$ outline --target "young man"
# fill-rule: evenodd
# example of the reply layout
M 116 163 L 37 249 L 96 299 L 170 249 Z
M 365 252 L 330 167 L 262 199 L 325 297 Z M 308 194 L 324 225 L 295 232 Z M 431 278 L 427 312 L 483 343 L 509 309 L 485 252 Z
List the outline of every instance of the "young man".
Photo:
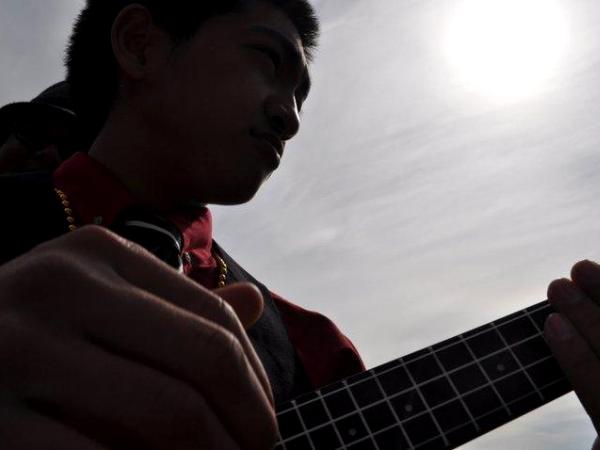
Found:
M 275 440 L 273 393 L 281 400 L 361 368 L 358 355 L 328 320 L 275 298 L 217 247 L 210 246 L 210 216 L 203 205 L 211 203 L 233 204 L 248 201 L 280 162 L 285 142 L 299 130 L 298 110 L 308 91 L 307 58 L 317 26 L 304 0 L 205 2 L 89 0 L 72 37 L 68 66 L 74 97 L 88 133 L 99 133 L 87 155 L 76 154 L 49 177 L 29 176 L 2 178 L 0 192 L 6 213 L 2 226 L 1 308 L 0 447 L 29 449 L 174 448 L 269 449 Z M 600 376 L 600 337 L 597 332 L 600 268 L 586 261 L 575 266 L 572 278 L 551 284 L 548 297 L 579 331 L 575 331 L 556 315 L 548 321 L 548 338 L 597 426 L 600 415 L 600 401 L 595 382 Z M 109 227 L 145 242 L 167 265 L 136 245 L 108 231 Z M 209 290 L 223 282 L 253 281 Z
M 11 448 L 269 448 L 275 443 L 274 404 L 363 369 L 354 347 L 327 318 L 300 308 L 272 294 L 211 241 L 211 217 L 206 203 L 234 204 L 248 201 L 279 164 L 286 144 L 299 130 L 299 111 L 309 91 L 308 59 L 317 34 L 317 21 L 306 0 L 217 1 L 155 1 L 89 0 L 75 27 L 67 56 L 68 79 L 84 135 L 98 135 L 86 153 L 77 153 L 53 172 L 0 178 L 0 195 L 9 217 L 2 221 L 0 289 L 11 294 L 0 299 L 0 355 L 5 369 L 0 377 L 0 446 Z M 137 241 L 165 262 L 131 242 Z

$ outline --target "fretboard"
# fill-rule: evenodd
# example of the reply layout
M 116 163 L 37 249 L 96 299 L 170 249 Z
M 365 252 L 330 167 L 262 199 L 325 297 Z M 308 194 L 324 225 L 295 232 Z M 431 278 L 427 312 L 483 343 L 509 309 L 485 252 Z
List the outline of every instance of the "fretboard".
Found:
M 569 392 L 571 388 L 543 339 L 542 332 L 545 320 L 552 311 L 548 302 L 544 301 L 528 308 L 406 356 L 337 382 L 278 406 L 279 439 L 276 450 L 319 450 L 350 449 L 355 450 L 452 449 L 469 441 Z

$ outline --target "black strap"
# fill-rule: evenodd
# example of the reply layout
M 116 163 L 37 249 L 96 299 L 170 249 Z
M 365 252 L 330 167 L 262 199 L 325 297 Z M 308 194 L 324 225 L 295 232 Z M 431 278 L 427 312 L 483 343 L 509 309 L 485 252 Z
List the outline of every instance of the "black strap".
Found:
M 242 282 L 249 282 L 254 284 L 260 289 L 265 301 L 265 308 L 263 314 L 257 323 L 247 331 L 256 351 L 268 374 L 277 404 L 298 396 L 313 389 L 304 369 L 290 340 L 279 310 L 274 302 L 268 289 L 247 272 L 213 241 L 213 249 L 217 251 L 225 261 L 228 267 L 228 274 L 227 283 Z

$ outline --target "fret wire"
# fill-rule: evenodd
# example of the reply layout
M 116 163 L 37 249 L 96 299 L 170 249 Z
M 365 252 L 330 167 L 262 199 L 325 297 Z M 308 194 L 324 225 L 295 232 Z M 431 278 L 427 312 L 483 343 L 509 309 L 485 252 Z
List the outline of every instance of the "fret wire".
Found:
M 459 395 L 463 397 L 488 387 L 494 387 L 494 383 L 510 377 L 520 372 L 522 369 L 518 369 L 513 371 L 483 385 L 477 387 Z M 367 408 L 386 402 L 386 399 L 391 399 L 410 391 L 412 389 L 408 389 L 399 394 L 388 396 L 384 393 L 384 399 L 370 404 L 362 408 L 357 408 L 357 411 L 353 411 L 336 418 L 335 420 L 343 419 L 354 414 L 360 409 L 361 411 Z M 427 411 L 423 411 L 399 420 L 398 424 L 402 425 L 403 423 L 429 413 Z M 458 399 L 459 398 L 452 398 L 432 408 L 432 411 L 444 406 Z M 525 369 L 552 358 L 552 356 L 547 356 L 546 358 L 524 366 Z M 333 418 L 332 421 L 324 423 L 307 430 L 310 431 L 317 429 L 329 424 L 334 424 Z M 546 384 L 539 389 L 543 389 L 564 379 L 564 377 Z M 286 438 L 286 441 L 293 439 L 304 433 L 300 433 Z M 505 404 L 509 405 L 526 396 L 522 396 L 515 400 Z M 489 414 L 490 412 L 474 418 L 476 420 Z M 492 412 L 497 410 L 502 408 L 495 408 Z M 498 396 L 502 402 L 503 402 L 502 397 Z M 467 424 L 467 423 L 460 425 L 463 426 Z M 512 412 L 508 414 L 512 416 Z M 286 412 L 291 410 L 289 408 Z
M 329 421 L 325 424 L 322 426 L 332 425 L 332 427 L 340 443 L 343 445 L 343 440 L 341 434 L 338 429 L 334 424 L 334 420 L 332 415 L 328 407 L 320 390 L 316 391 L 319 400 L 320 400 L 325 409 L 327 415 L 329 419 Z
M 547 307 L 549 304 L 547 300 L 533 306 L 538 306 L 540 307 L 530 312 L 536 312 Z M 527 338 L 515 343 L 510 345 L 514 346 L 526 341 L 543 333 L 541 330 L 540 332 L 530 336 Z M 446 349 L 456 344 L 456 342 L 452 342 L 442 347 L 433 350 L 434 352 L 438 352 Z M 471 336 L 467 339 L 472 339 L 477 337 L 485 333 L 490 330 L 483 330 Z M 520 316 L 503 323 L 503 325 L 511 323 L 521 318 Z M 410 362 L 418 361 L 428 356 L 429 355 L 424 355 L 418 357 Z M 469 331 L 453 337 L 460 337 L 463 341 L 468 338 L 461 337 Z M 395 366 L 385 371 L 380 373 L 381 374 L 385 373 L 392 370 L 398 366 Z M 526 314 L 530 314 L 525 309 L 516 312 L 523 312 Z M 496 353 L 496 351 L 485 356 L 490 356 Z M 398 357 L 397 361 L 401 361 L 403 359 Z M 483 325 L 491 325 L 491 323 Z M 452 337 L 448 339 L 449 341 Z M 539 329 L 538 327 L 535 328 Z
M 523 311 L 525 315 L 526 316 L 527 316 L 533 325 L 538 331 L 541 334 L 543 334 L 543 330 L 539 328 L 539 327 L 535 321 L 531 316 L 529 312 L 525 308 Z
M 486 386 L 490 386 L 498 397 L 506 410 L 512 416 L 510 409 L 504 400 L 500 395 L 489 377 L 485 371 L 481 366 L 480 359 L 475 356 L 467 341 L 463 335 L 458 335 L 459 341 L 465 344 L 474 361 L 482 371 L 488 383 L 464 394 L 463 396 L 471 392 L 473 392 Z M 540 330 L 537 324 L 530 315 L 543 309 L 548 308 L 549 304 L 547 300 L 527 308 L 531 310 L 525 309 L 521 310 L 533 323 L 536 330 Z M 511 348 L 526 342 L 539 336 L 543 333 L 541 331 L 533 335 L 512 344 L 508 345 L 503 335 L 499 333 L 502 340 L 520 366 L 523 367 L 515 356 Z M 438 376 L 425 381 L 427 382 L 416 384 L 410 372 L 408 374 L 413 384 L 416 388 L 424 384 L 440 378 L 459 370 L 473 363 L 471 362 L 455 368 L 450 371 L 444 370 L 444 374 Z M 377 376 L 388 372 L 400 367 L 406 368 L 406 364 L 402 358 L 396 360 L 399 364 L 384 371 L 383 371 L 376 375 L 371 371 L 370 377 L 375 380 L 379 388 L 383 391 L 378 379 Z M 330 394 L 344 390 L 348 390 L 354 403 L 356 402 L 351 392 L 348 388 L 366 380 L 361 380 L 351 384 L 346 382 L 340 389 L 331 392 Z M 291 402 L 292 407 L 281 411 L 278 413 L 284 413 L 293 409 L 295 409 L 301 421 L 302 426 L 306 431 L 306 426 L 295 402 Z M 449 348 L 451 346 L 456 344 L 456 342 L 452 342 L 435 350 L 430 347 L 429 349 L 434 358 L 439 362 L 436 352 Z M 384 392 L 384 401 L 387 401 L 394 396 L 410 391 L 413 388 L 409 388 L 389 396 Z M 539 389 L 526 372 L 525 374 L 543 400 L 543 395 Z M 551 358 L 551 356 L 547 356 L 524 367 L 526 368 Z M 472 339 L 490 330 L 483 330 L 470 336 L 469 339 Z M 497 351 L 486 355 L 484 358 L 492 356 L 505 350 L 504 348 Z M 496 382 L 507 377 L 512 375 L 517 372 L 512 372 L 495 380 Z M 518 316 L 502 324 L 507 324 L 519 319 L 523 316 Z M 417 361 L 428 356 L 428 354 L 417 357 L 412 361 Z M 496 325 L 493 322 L 489 324 L 496 330 L 498 329 Z M 324 401 L 323 403 L 330 417 L 330 413 L 328 408 Z M 368 405 L 369 407 L 382 402 L 379 401 Z M 320 390 L 318 392 L 322 400 L 324 397 L 323 395 Z M 351 413 L 337 418 L 339 419 L 347 416 L 353 413 Z M 362 421 L 366 423 L 363 416 L 361 412 Z M 406 419 L 410 419 L 419 415 L 414 415 Z M 396 418 L 397 417 L 394 411 L 392 407 L 392 412 Z M 417 391 L 420 397 L 422 398 L 420 391 Z M 285 441 L 281 440 L 282 444 L 285 445 Z M 449 381 L 454 388 L 454 386 L 451 380 Z M 429 412 L 431 415 L 431 408 L 429 408 Z M 296 435 L 292 437 L 295 438 L 300 435 Z M 356 409 L 361 411 L 361 407 Z M 402 430 L 404 434 L 406 434 L 403 428 Z M 438 426 L 437 420 L 434 420 Z M 558 380 L 550 384 L 558 382 Z M 445 402 L 439 406 L 449 402 Z M 430 406 L 426 403 L 425 401 L 426 406 Z M 313 445 L 312 440 L 310 445 Z M 470 412 L 467 407 L 467 411 Z M 449 400 L 453 401 L 454 399 Z
M 495 323 L 496 322 L 490 322 L 492 328 L 496 330 L 497 333 L 500 337 L 503 343 L 517 363 L 524 375 L 534 388 L 536 392 L 542 401 L 544 400 L 544 396 L 533 381 L 530 376 L 527 372 L 524 367 L 516 356 L 513 350 L 511 345 L 509 345 Z
M 402 425 L 402 421 L 397 414 L 390 401 L 390 398 L 384 390 L 376 374 L 372 374 L 374 379 L 384 396 L 384 400 L 387 404 L 390 410 L 391 410 L 396 422 L 392 427 L 396 426 L 396 424 L 399 426 L 409 446 L 409 450 L 415 449 L 413 444 L 411 440 L 406 431 Z M 368 406 L 373 406 L 372 404 Z
M 306 436 L 308 440 L 312 450 L 315 450 L 315 447 L 313 443 L 309 433 L 308 434 L 308 429 L 305 423 L 301 413 L 298 406 L 294 400 L 293 399 L 292 403 L 300 420 L 301 426 L 304 431 L 297 436 L 305 435 Z
M 463 395 L 460 394 L 453 381 L 450 377 L 446 375 L 447 380 L 451 386 L 456 395 L 456 397 L 459 401 L 467 413 L 472 422 L 475 427 L 478 433 L 481 429 L 473 417 L 469 409 L 464 401 Z M 445 369 L 432 347 L 429 347 L 429 349 L 440 367 L 441 367 L 445 374 L 450 374 Z M 447 402 L 454 401 L 452 399 Z
M 278 429 L 277 432 L 277 437 L 276 446 L 279 445 L 281 445 L 283 449 L 283 450 L 287 450 L 287 447 Z
M 373 437 L 373 433 L 372 433 L 364 416 L 362 412 L 362 408 L 358 404 L 347 382 L 344 379 L 343 383 L 346 388 L 351 399 L 358 413 L 360 418 L 364 425 L 366 430 L 374 445 L 377 450 L 379 450 L 379 448 Z M 348 446 L 342 441 L 344 448 Z M 369 372 L 373 377 L 373 374 L 370 370 Z M 352 444 L 356 441 L 354 441 L 350 444 Z M 364 379 L 360 382 L 365 381 Z M 372 406 L 371 404 L 367 406 Z
M 462 334 L 458 337 L 462 341 L 473 358 L 478 367 L 481 371 L 488 382 L 488 384 L 492 389 L 504 407 L 509 416 L 513 415 L 512 414 L 508 406 L 500 395 L 487 373 L 482 366 L 480 360 L 476 356 L 468 344 L 468 343 Z
M 473 354 L 467 342 L 467 339 L 462 334 L 454 337 L 461 339 L 458 341 L 465 343 L 475 362 L 476 361 L 495 355 L 505 350 L 504 348 L 487 354 L 483 357 L 479 358 Z M 510 347 L 514 347 L 540 336 L 543 336 L 543 332 L 539 331 L 526 338 L 511 344 Z M 390 368 L 384 371 L 371 375 L 372 377 L 390 372 L 398 367 L 402 366 L 403 362 L 400 362 L 401 358 L 391 361 L 399 361 L 399 365 Z M 456 367 L 449 371 L 443 370 L 449 374 L 458 371 L 473 363 L 469 361 L 469 363 Z M 445 346 L 435 349 L 428 347 L 435 353 L 446 349 L 456 344 L 458 342 L 453 342 Z M 468 337 L 469 340 L 477 337 L 490 330 L 486 330 Z M 411 362 L 420 360 L 428 356 L 428 354 L 411 360 Z M 350 386 L 353 386 L 365 380 L 361 380 L 354 383 L 346 383 Z M 345 390 L 344 386 L 337 390 L 329 393 L 333 393 Z M 444 375 L 439 375 L 427 381 L 429 382 Z M 281 414 L 293 408 L 287 408 L 289 409 L 279 411 Z M 505 322 L 507 324 L 513 321 Z
M 445 445 L 448 445 L 448 441 L 437 420 L 433 414 L 429 404 L 428 404 L 419 388 L 419 385 L 415 381 L 413 376 L 406 365 L 403 358 L 400 359 L 412 383 L 426 408 L 426 413 L 429 413 L 430 416 L 442 438 L 444 441 Z M 432 380 L 427 380 L 424 384 Z
M 484 414 L 473 418 L 475 421 L 485 417 L 494 412 L 507 408 L 507 406 L 517 402 L 531 394 L 523 395 L 507 403 L 497 394 L 503 406 L 490 410 Z M 404 419 L 398 421 L 398 423 L 391 425 L 376 432 L 374 435 L 377 435 L 398 425 L 402 426 L 405 423 L 415 418 L 431 413 L 426 410 L 410 416 Z M 311 431 L 321 428 L 327 425 L 335 425 L 333 418 L 331 422 L 327 422 L 295 435 L 286 438 L 284 443 L 306 434 Z M 463 397 L 470 394 L 478 391 L 487 387 L 495 388 L 492 381 L 462 394 Z M 563 377 L 541 386 L 540 389 L 544 389 L 563 380 Z M 457 399 L 453 398 L 435 406 L 432 411 L 456 400 Z M 499 381 L 518 373 L 520 369 L 498 378 L 494 381 Z M 528 368 L 538 363 L 553 358 L 549 356 L 541 360 L 523 367 Z M 339 420 L 350 416 L 357 412 L 354 411 L 334 419 Z M 449 429 L 450 432 L 470 423 L 470 421 Z M 381 400 L 367 406 L 369 407 L 383 403 L 387 400 Z M 512 412 L 509 412 L 509 417 L 513 416 Z M 389 396 L 390 399 L 399 395 Z M 434 436 L 432 439 L 437 438 L 441 436 Z M 340 435 L 340 442 L 344 442 L 343 441 Z M 365 408 L 357 408 L 361 410 Z M 285 412 L 292 410 L 288 409 Z M 402 391 L 406 392 L 410 390 Z M 505 423 L 509 421 L 508 419 Z
M 503 352 L 506 349 L 501 349 L 488 355 L 480 359 L 475 356 L 462 336 L 460 336 L 474 360 L 448 371 L 444 369 L 444 373 L 419 384 L 413 382 L 413 387 L 408 388 L 389 395 L 383 391 L 384 399 L 367 405 L 367 407 L 373 406 L 411 391 L 415 388 L 427 383 L 440 379 L 452 373 L 457 372 L 470 365 L 476 363 L 486 378 L 487 383 L 462 394 L 463 397 L 486 386 L 493 387 L 493 383 L 479 362 L 483 359 Z M 380 387 L 378 376 L 402 366 L 397 366 L 389 370 L 375 375 L 370 370 L 371 378 L 363 379 L 354 384 L 346 383 L 340 389 L 331 392 L 325 395 L 334 394 L 343 391 L 348 391 L 346 386 L 350 387 L 372 378 Z M 526 369 L 537 364 L 553 358 L 554 357 L 550 354 L 540 359 L 538 359 L 522 367 Z M 498 377 L 494 381 L 500 381 L 522 370 L 517 368 L 517 370 Z M 512 346 L 518 346 L 539 336 L 537 333 L 536 335 L 514 343 Z M 278 411 L 277 414 L 283 414 L 292 410 L 297 410 L 294 406 L 295 402 L 290 402 L 291 407 Z M 317 392 L 323 399 L 325 397 L 319 389 Z M 316 399 L 306 402 L 306 404 L 312 403 L 318 401 Z M 338 418 L 343 418 L 354 413 L 348 413 Z M 323 400 L 323 402 L 329 413 L 329 409 Z M 441 404 L 444 405 L 455 398 Z
M 475 417 L 475 420 L 479 420 L 493 413 L 504 409 L 504 407 L 500 406 L 489 411 L 479 416 Z M 439 438 L 439 436 L 434 436 L 429 439 L 420 443 L 417 447 L 425 445 L 430 442 L 434 440 Z M 375 435 L 383 433 L 391 429 L 397 425 L 392 425 L 387 427 L 376 432 Z M 471 422 L 466 422 L 451 428 L 449 432 L 459 429 L 470 423 Z M 516 403 L 531 394 L 526 394 L 515 399 L 508 404 Z M 542 389 L 549 387 L 561 381 L 561 379 L 552 382 L 544 385 Z M 505 421 L 502 423 L 504 424 L 508 422 L 512 419 L 509 419 Z M 424 412 L 419 415 L 427 414 Z M 409 420 L 408 418 L 403 421 Z M 482 436 L 479 433 L 478 436 Z

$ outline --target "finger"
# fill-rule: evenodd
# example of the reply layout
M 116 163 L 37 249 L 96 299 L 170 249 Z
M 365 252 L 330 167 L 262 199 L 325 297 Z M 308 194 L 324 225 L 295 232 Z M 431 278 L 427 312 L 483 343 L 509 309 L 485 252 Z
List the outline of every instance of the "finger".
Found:
M 85 435 L 110 448 L 144 448 L 156 450 L 169 450 L 176 448 L 239 449 L 233 439 L 202 396 L 191 385 L 83 342 L 74 341 L 67 336 L 59 338 L 45 337 L 43 349 L 35 360 L 21 363 L 20 373 L 25 382 L 13 381 L 12 391 L 32 410 L 58 420 Z
M 600 450 L 600 437 L 596 437 L 596 438 L 592 447 L 592 450 Z
M 597 431 L 600 432 L 600 396 L 597 391 L 597 383 L 600 378 L 600 361 L 586 341 L 566 318 L 554 312 L 547 319 L 545 325 L 545 333 L 546 339 L 561 367 L 566 374 L 582 404 L 591 418 Z
M 578 262 L 574 265 L 571 271 L 571 278 L 595 303 L 600 304 L 600 265 L 594 262 L 587 260 Z
M 264 301 L 260 290 L 254 285 L 250 283 L 239 283 L 216 289 L 213 292 L 227 302 L 233 308 L 245 329 L 248 329 L 258 321 L 264 310 Z
M 59 422 L 24 408 L 14 407 L 10 408 L 4 403 L 0 408 L 0 448 L 14 450 L 32 450 L 36 449 L 53 450 L 108 450 L 107 448 Z
M 567 279 L 560 279 L 552 282 L 548 289 L 548 299 L 556 311 L 564 315 L 573 325 L 596 353 L 600 356 L 600 306 L 591 300 L 581 288 L 571 281 Z
M 247 358 L 268 398 L 274 403 L 269 380 L 260 360 L 233 309 L 218 296 L 187 277 L 183 276 L 137 244 L 127 241 L 106 229 L 94 226 L 83 227 L 72 234 L 77 234 L 77 239 L 72 239 L 68 244 L 75 247 L 79 252 L 83 251 L 94 261 L 100 257 L 113 262 L 117 273 L 128 282 L 141 289 L 145 290 L 177 307 L 182 308 L 217 324 L 234 334 L 241 345 Z
M 250 363 L 245 350 L 235 335 L 218 324 L 173 305 L 147 291 L 135 287 L 114 275 L 110 277 L 71 265 L 61 268 L 61 260 L 55 257 L 53 263 L 45 261 L 43 265 L 51 276 L 62 276 L 62 283 L 53 294 L 57 298 L 50 308 L 39 308 L 45 320 L 52 314 L 59 314 L 53 321 L 59 324 L 58 331 L 69 325 L 73 327 L 70 332 L 86 338 L 96 345 L 191 384 L 206 400 L 224 425 L 235 437 L 240 436 L 243 448 L 262 448 L 269 436 L 275 436 L 276 423 L 272 406 L 272 396 L 269 386 L 264 387 L 257 372 Z M 40 298 L 42 306 L 48 304 L 47 298 Z M 67 325 L 60 315 L 68 317 Z M 228 306 L 219 299 L 220 305 Z

